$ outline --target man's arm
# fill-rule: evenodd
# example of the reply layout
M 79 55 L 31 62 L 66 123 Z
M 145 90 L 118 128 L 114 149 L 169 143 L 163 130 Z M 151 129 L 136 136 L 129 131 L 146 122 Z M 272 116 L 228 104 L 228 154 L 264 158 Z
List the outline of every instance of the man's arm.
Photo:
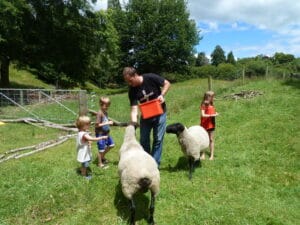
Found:
M 137 123 L 138 117 L 138 106 L 136 105 L 132 106 L 131 107 L 131 111 L 130 116 L 131 122 L 136 123 Z
M 164 102 L 164 97 L 168 91 L 171 85 L 169 81 L 165 79 L 164 82 L 164 84 L 161 91 L 161 95 L 157 98 L 162 102 Z

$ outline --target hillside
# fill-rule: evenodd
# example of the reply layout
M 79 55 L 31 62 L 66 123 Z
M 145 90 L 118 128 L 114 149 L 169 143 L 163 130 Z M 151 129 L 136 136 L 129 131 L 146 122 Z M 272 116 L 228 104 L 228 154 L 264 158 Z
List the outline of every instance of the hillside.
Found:
M 220 115 L 217 120 L 215 151 L 215 161 L 204 160 L 201 168 L 196 169 L 192 182 L 188 180 L 187 162 L 181 152 L 175 136 L 166 133 L 161 166 L 161 191 L 156 203 L 155 216 L 157 224 L 164 225 L 200 224 L 213 225 L 217 224 L 230 225 L 262 224 L 287 225 L 300 224 L 299 212 L 300 188 L 299 164 L 300 134 L 300 83 L 295 81 L 265 80 L 254 80 L 242 85 L 238 82 L 230 82 L 214 81 L 213 87 L 216 92 L 216 108 Z M 123 139 L 124 129 L 114 127 L 112 131 L 116 146 L 107 156 L 110 161 L 110 167 L 106 170 L 101 170 L 96 167 L 96 160 L 91 166 L 94 178 L 88 182 L 76 174 L 77 164 L 75 157 L 75 141 L 71 140 L 62 145 L 26 158 L 8 161 L 0 164 L 0 174 L 3 179 L 0 185 L 0 224 L 8 225 L 25 224 L 59 224 L 70 225 L 77 224 L 126 225 L 129 214 L 128 203 L 121 193 L 117 171 L 118 151 Z M 173 84 L 166 98 L 168 109 L 168 123 L 179 122 L 189 126 L 199 123 L 199 104 L 207 85 L 207 80 L 200 79 Z M 0 127 L 1 152 L 18 145 L 28 145 L 37 139 L 47 139 L 47 135 L 55 136 L 55 132 L 28 125 L 6 124 Z M 112 102 L 110 116 L 121 121 L 129 120 L 129 111 L 127 94 L 111 95 Z M 137 195 L 137 224 L 146 225 L 150 195 Z M 231 99 L 226 97 L 234 93 L 239 93 L 244 90 L 255 90 L 263 94 L 249 98 Z M 93 153 L 96 154 L 96 147 L 93 143 Z

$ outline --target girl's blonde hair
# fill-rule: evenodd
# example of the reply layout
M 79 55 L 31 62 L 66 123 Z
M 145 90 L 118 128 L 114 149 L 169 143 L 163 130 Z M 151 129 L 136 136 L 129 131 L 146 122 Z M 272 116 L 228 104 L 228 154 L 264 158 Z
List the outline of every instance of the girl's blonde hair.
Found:
M 209 105 L 213 105 L 213 98 L 215 94 L 213 91 L 209 91 L 205 92 L 205 93 L 201 104 L 207 105 L 211 104 Z
M 87 116 L 79 116 L 76 121 L 76 127 L 79 129 L 81 129 L 86 125 L 90 124 L 91 122 L 90 118 Z
M 110 101 L 109 97 L 100 97 L 99 102 L 100 105 L 107 104 L 105 105 L 110 105 L 111 102 Z

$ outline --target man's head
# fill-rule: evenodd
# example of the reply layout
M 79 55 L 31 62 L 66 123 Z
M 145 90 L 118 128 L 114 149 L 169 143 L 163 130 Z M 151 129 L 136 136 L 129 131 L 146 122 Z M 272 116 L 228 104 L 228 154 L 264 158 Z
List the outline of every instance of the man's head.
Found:
M 123 70 L 123 75 L 124 79 L 130 86 L 134 87 L 139 86 L 142 82 L 142 78 L 137 72 L 135 68 L 131 67 L 125 67 Z

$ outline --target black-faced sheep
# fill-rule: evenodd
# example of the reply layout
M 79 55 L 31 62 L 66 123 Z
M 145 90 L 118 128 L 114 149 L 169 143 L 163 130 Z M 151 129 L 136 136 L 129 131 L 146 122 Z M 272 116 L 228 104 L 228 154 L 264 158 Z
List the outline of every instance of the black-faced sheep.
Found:
M 192 126 L 188 128 L 187 128 L 183 125 L 180 123 L 175 123 L 167 126 L 166 131 L 168 133 L 172 133 L 177 135 L 178 141 L 181 146 L 182 152 L 188 157 L 189 167 L 189 179 L 191 179 L 193 170 L 194 170 L 195 164 L 198 160 L 201 164 L 200 159 L 200 152 L 206 149 L 209 145 L 209 137 L 207 132 L 203 127 L 199 126 Z
M 150 189 L 151 193 L 151 201 L 149 210 L 150 212 L 149 223 L 154 225 L 154 220 L 153 216 L 155 207 L 155 199 L 159 191 L 160 181 L 160 175 L 157 164 L 153 157 L 147 153 L 137 141 L 135 135 L 135 128 L 132 124 L 126 127 L 124 140 L 119 152 L 120 156 L 118 167 L 119 176 L 121 181 L 122 191 L 125 197 L 130 200 L 131 213 L 130 222 L 132 225 L 135 224 L 135 206 L 133 197 L 135 193 L 139 191 L 146 192 Z

